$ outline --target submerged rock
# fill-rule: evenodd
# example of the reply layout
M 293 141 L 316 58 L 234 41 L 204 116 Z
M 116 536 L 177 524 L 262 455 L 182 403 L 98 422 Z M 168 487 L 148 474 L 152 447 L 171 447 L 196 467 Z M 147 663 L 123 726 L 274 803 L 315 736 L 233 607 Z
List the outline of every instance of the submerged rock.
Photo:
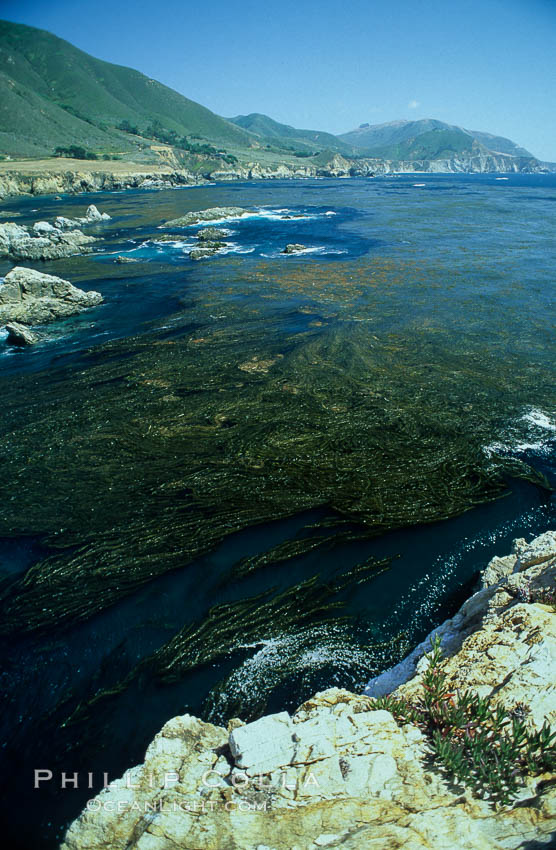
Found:
M 238 207 L 219 207 L 198 211 L 190 212 L 178 218 L 166 222 L 163 226 L 168 227 L 174 226 L 183 227 L 197 224 L 206 221 L 211 221 L 225 219 L 236 219 L 248 214 L 249 210 Z
M 94 237 L 87 236 L 78 230 L 63 232 L 60 228 L 51 226 L 48 222 L 38 222 L 33 228 L 33 233 L 29 233 L 27 228 L 8 221 L 6 224 L 0 224 L 0 257 L 5 256 L 12 259 L 43 260 L 56 259 L 91 252 L 90 243 L 96 241 Z
M 16 322 L 31 325 L 45 323 L 78 313 L 85 309 L 102 303 L 103 299 L 100 293 L 93 291 L 86 292 L 73 286 L 70 282 L 58 277 L 42 273 L 35 270 L 22 267 L 15 267 L 6 276 L 0 288 L 0 322 Z
M 9 322 L 5 325 L 8 332 L 7 342 L 11 345 L 23 347 L 35 344 L 38 340 L 37 336 L 25 326 L 16 322 Z
M 90 801 L 86 811 L 69 827 L 61 850 L 123 850 L 132 846 L 140 850 L 170 850 L 177 847 L 194 847 L 198 850 L 293 850 L 312 850 L 319 847 L 379 850 L 515 850 L 524 846 L 547 847 L 556 828 L 556 777 L 547 773 L 525 779 L 517 805 L 497 808 L 462 785 L 450 781 L 430 758 L 430 745 L 423 731 L 411 723 L 399 723 L 372 698 L 332 687 L 306 701 L 292 716 L 283 711 L 246 724 L 232 720 L 226 730 L 186 714 L 169 720 L 147 749 L 144 764 L 136 766 Z M 556 615 L 551 607 L 535 600 L 544 587 L 553 586 L 556 569 L 556 537 L 553 533 L 528 545 L 517 540 L 513 554 L 496 567 L 498 578 L 492 585 L 485 570 L 483 588 L 467 602 L 453 620 L 459 640 L 446 648 L 450 656 L 440 664 L 450 678 L 450 689 L 473 687 L 510 705 L 532 706 L 526 722 L 537 730 L 556 707 L 554 685 L 556 678 Z M 422 687 L 418 664 L 416 676 L 398 694 Z
M 282 252 L 284 254 L 291 254 L 303 252 L 307 249 L 305 245 L 292 243 L 287 245 Z

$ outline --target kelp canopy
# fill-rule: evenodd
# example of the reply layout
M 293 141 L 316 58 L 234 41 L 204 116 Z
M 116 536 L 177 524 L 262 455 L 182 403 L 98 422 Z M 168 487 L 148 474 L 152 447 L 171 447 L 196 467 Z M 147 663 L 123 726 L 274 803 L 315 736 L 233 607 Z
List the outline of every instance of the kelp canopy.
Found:
M 0 536 L 41 535 L 53 553 L 2 589 L 2 633 L 51 629 L 86 619 L 165 572 L 183 567 L 235 531 L 314 508 L 324 508 L 322 527 L 310 530 L 317 538 L 236 566 L 230 580 L 319 545 L 334 545 L 330 538 L 346 527 L 363 536 L 453 516 L 505 493 L 508 476 L 526 476 L 543 483 L 528 466 L 505 458 L 489 457 L 484 450 L 528 404 L 553 395 L 543 333 L 523 317 L 493 317 L 486 332 L 479 314 L 492 308 L 476 291 L 459 284 L 449 321 L 435 310 L 454 283 L 427 276 L 427 270 L 385 258 L 364 259 L 354 262 L 317 263 L 293 259 L 286 266 L 261 261 L 248 266 L 232 260 L 215 260 L 210 272 L 189 288 L 182 310 L 173 317 L 170 327 L 104 345 L 66 369 L 12 378 L 2 389 L 10 401 L 1 425 L 2 505 Z

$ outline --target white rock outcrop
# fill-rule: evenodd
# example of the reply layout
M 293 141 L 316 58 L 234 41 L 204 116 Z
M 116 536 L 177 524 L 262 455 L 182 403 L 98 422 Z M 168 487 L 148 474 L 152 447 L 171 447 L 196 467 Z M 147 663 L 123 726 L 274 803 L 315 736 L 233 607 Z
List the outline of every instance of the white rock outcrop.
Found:
M 362 850 L 511 850 L 528 847 L 551 847 L 556 833 L 556 776 L 546 774 L 526 780 L 517 806 L 497 810 L 459 785 L 450 784 L 432 761 L 426 739 L 416 725 L 399 725 L 388 711 L 378 710 L 374 698 L 332 688 L 305 702 L 291 717 L 285 711 L 245 724 L 234 719 L 225 730 L 188 715 L 172 718 L 150 744 L 144 761 L 90 801 L 85 812 L 70 826 L 61 850 L 188 850 L 315 850 L 322 847 Z M 518 540 L 510 557 L 493 559 L 483 574 L 481 589 L 440 630 L 447 655 L 442 666 L 455 688 L 471 687 L 511 707 L 526 704 L 528 723 L 539 728 L 556 707 L 553 690 L 556 679 L 556 616 L 552 606 L 538 600 L 554 583 L 556 564 L 556 534 L 549 532 L 529 544 Z M 411 660 L 412 677 L 396 692 L 410 695 L 418 686 L 425 662 L 421 649 Z
M 91 204 L 86 211 L 85 216 L 74 219 L 61 216 L 57 216 L 54 223 L 55 227 L 62 230 L 73 229 L 79 226 L 97 222 L 110 220 L 111 216 L 106 213 L 101 213 L 95 205 Z

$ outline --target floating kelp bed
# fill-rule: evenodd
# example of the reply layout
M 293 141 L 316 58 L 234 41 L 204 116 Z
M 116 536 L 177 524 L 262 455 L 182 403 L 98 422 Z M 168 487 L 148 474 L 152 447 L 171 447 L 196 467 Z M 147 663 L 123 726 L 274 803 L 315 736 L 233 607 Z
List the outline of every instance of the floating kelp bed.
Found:
M 455 339 L 446 350 L 429 333 L 408 333 L 381 342 L 364 327 L 347 322 L 284 337 L 279 320 L 263 322 L 227 305 L 227 327 L 217 330 L 209 326 L 194 337 L 166 342 L 150 338 L 113 343 L 97 355 L 97 364 L 84 370 L 72 369 L 52 381 L 42 376 L 13 378 L 2 446 L 4 495 L 0 535 L 42 534 L 55 552 L 3 591 L 1 632 L 55 628 L 89 617 L 161 574 L 183 566 L 235 531 L 320 506 L 359 525 L 369 537 L 393 528 L 447 518 L 504 493 L 506 475 L 520 475 L 543 484 L 533 471 L 515 460 L 487 458 L 483 449 L 540 388 L 530 386 L 530 368 L 521 373 L 511 361 L 500 365 L 488 351 L 476 351 L 474 371 L 469 370 L 469 341 L 461 355 Z
M 188 709 L 220 723 L 237 714 L 247 720 L 333 683 L 360 689 L 368 678 L 402 657 L 421 627 L 388 626 L 354 614 L 353 599 L 391 596 L 395 606 L 398 540 L 388 535 L 454 518 L 482 504 L 494 510 L 498 500 L 527 480 L 549 499 L 548 483 L 541 473 L 510 452 L 484 451 L 509 433 L 526 410 L 541 403 L 547 411 L 556 405 L 544 315 L 523 309 L 520 287 L 477 287 L 477 277 L 407 253 L 403 258 L 376 254 L 354 260 L 223 258 L 189 272 L 180 308 L 159 327 L 85 351 L 64 368 L 0 379 L 7 405 L 0 430 L 1 492 L 0 537 L 32 537 L 48 549 L 28 570 L 6 575 L 0 586 L 0 637 L 8 658 L 5 681 L 26 683 L 25 658 L 36 664 L 38 702 L 29 694 L 25 708 L 35 728 L 34 756 L 56 750 L 65 770 L 69 753 L 99 764 L 98 750 L 115 745 L 124 712 L 139 700 L 149 714 L 149 738 L 172 711 Z M 23 721 L 8 750 L 14 765 L 26 750 L 28 729 Z M 74 640 L 84 659 L 51 669 Z M 474 260 L 474 270 L 489 280 L 491 262 Z M 15 716 L 17 701 L 6 690 L 6 718 Z M 364 548 L 385 539 L 385 551 L 370 553 Z M 120 748 L 113 764 L 119 770 L 126 754 Z M 176 305 L 181 285 L 174 283 L 171 304 Z M 130 650 L 129 622 L 138 633 Z M 224 547 L 227 554 L 220 564 L 213 554 Z

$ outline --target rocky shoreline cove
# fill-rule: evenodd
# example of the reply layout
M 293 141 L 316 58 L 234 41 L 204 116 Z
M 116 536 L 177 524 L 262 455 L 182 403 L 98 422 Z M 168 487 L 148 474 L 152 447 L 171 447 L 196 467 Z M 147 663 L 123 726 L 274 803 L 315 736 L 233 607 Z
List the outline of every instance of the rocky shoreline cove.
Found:
M 187 714 L 169 720 L 147 749 L 144 764 L 134 767 L 89 802 L 86 811 L 70 826 L 61 850 L 124 850 L 169 850 L 174 848 L 206 850 L 313 850 L 320 847 L 365 848 L 380 850 L 495 850 L 552 846 L 556 832 L 556 774 L 545 770 L 521 776 L 511 805 L 495 805 L 488 793 L 475 794 L 445 770 L 420 723 L 404 722 L 376 698 L 393 692 L 395 699 L 418 703 L 432 663 L 427 639 L 399 666 L 369 682 L 365 696 L 332 687 L 305 702 L 292 716 L 282 711 L 247 724 L 233 719 L 225 730 Z M 454 616 L 434 632 L 442 641 L 443 658 L 438 668 L 449 691 L 445 701 L 462 700 L 467 689 L 492 702 L 495 710 L 506 714 L 514 731 L 522 722 L 532 738 L 556 720 L 556 623 L 554 588 L 556 576 L 556 533 L 550 530 L 530 542 L 515 540 L 511 555 L 493 558 L 482 574 L 479 588 Z

